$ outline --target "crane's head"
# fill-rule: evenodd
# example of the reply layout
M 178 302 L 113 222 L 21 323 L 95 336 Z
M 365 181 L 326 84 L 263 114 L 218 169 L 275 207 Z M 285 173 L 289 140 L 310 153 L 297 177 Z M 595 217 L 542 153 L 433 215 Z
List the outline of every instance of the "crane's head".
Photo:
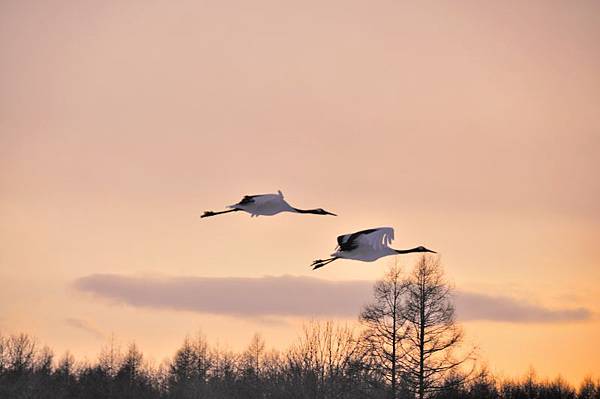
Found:
M 321 208 L 316 208 L 314 212 L 315 214 L 324 215 L 330 215 L 337 216 L 336 214 L 329 212 Z
M 420 246 L 416 248 L 415 247 L 415 252 L 422 252 L 437 253 L 436 251 L 430 250 L 424 247 L 425 246 Z

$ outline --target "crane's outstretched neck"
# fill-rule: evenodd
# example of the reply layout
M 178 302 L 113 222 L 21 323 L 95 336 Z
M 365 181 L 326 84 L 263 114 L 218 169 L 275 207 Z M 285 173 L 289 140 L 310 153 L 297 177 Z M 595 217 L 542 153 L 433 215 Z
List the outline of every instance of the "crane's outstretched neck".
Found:
M 298 213 L 307 214 L 315 214 L 317 213 L 317 209 L 306 209 L 293 208 L 292 206 L 293 211 Z
M 234 208 L 234 209 L 227 210 L 218 212 L 209 211 L 205 211 L 200 217 L 202 218 L 209 217 L 221 214 L 225 214 L 226 213 L 240 211 L 241 209 Z
M 304 214 L 309 214 L 326 215 L 330 215 L 337 216 L 336 214 L 326 211 L 325 210 L 321 208 L 311 209 L 300 209 L 292 207 L 293 212 Z
M 398 254 L 404 254 L 422 252 L 437 253 L 437 252 L 430 250 L 422 246 L 418 246 L 420 247 L 417 247 L 409 249 L 405 249 L 401 250 L 395 249 L 393 250 Z

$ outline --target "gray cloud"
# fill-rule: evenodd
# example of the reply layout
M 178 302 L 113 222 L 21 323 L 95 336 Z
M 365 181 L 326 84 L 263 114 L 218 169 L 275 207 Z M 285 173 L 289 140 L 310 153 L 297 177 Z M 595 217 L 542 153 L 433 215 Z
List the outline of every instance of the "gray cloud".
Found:
M 574 308 L 550 309 L 539 305 L 535 305 L 524 301 L 509 297 L 497 296 L 493 296 L 477 293 L 458 291 L 455 295 L 455 305 L 457 313 L 460 319 L 465 321 L 476 320 L 502 321 L 522 323 L 538 323 L 572 321 L 581 321 L 590 319 L 592 315 L 588 309 L 582 307 Z
M 335 282 L 306 277 L 283 276 L 279 277 L 245 278 L 206 278 L 192 277 L 158 278 L 135 277 L 103 274 L 97 274 L 78 279 L 75 283 L 77 289 L 130 305 L 142 307 L 161 308 L 240 316 L 355 316 L 365 302 L 369 300 L 372 289 L 371 284 L 362 281 L 356 282 Z
M 100 330 L 91 323 L 85 320 L 76 318 L 68 318 L 64 320 L 66 324 L 72 327 L 82 330 L 91 334 L 99 339 L 104 339 L 104 334 Z
M 356 317 L 365 303 L 370 302 L 372 293 L 372 281 L 331 281 L 308 277 L 287 276 L 254 278 L 151 277 L 124 276 L 111 274 L 94 274 L 76 280 L 74 284 L 79 291 L 89 293 L 116 302 L 138 307 L 179 310 L 244 317 L 266 318 L 292 316 L 303 317 Z M 501 321 L 522 323 L 533 322 L 555 322 L 585 320 L 591 318 L 591 312 L 585 308 L 551 309 L 513 298 L 460 291 L 454 293 L 458 317 L 464 321 L 477 320 Z

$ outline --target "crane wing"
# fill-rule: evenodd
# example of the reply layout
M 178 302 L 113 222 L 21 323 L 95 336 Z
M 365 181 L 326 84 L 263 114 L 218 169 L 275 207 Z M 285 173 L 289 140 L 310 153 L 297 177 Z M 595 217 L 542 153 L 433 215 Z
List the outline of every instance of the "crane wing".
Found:
M 360 235 L 367 234 L 374 232 L 377 229 L 369 229 L 349 234 L 337 236 L 337 240 L 339 248 L 344 251 L 348 251 L 356 248 L 359 244 L 355 241 Z
M 362 245 L 371 247 L 374 249 L 380 249 L 389 246 L 394 238 L 394 230 L 390 227 L 381 227 L 361 231 L 350 234 L 342 235 L 337 237 L 337 240 L 340 250 L 345 251 L 350 251 Z
M 234 207 L 238 205 L 246 205 L 254 203 L 258 201 L 268 202 L 268 201 L 273 199 L 274 197 L 283 196 L 276 194 L 260 194 L 256 195 L 245 195 L 242 199 L 242 200 L 235 204 L 230 207 Z
M 394 239 L 394 229 L 390 227 L 382 227 L 374 229 L 375 231 L 362 235 L 357 238 L 360 242 L 368 245 L 376 249 L 380 249 L 384 247 L 388 247 Z
M 242 200 L 233 206 L 238 205 L 245 205 L 253 203 L 258 202 L 266 203 L 274 201 L 281 200 L 284 198 L 282 193 L 279 189 L 277 194 L 267 194 L 249 195 L 245 195 Z
M 268 215 L 273 215 L 282 211 L 292 209 L 290 205 L 284 200 L 281 192 L 280 191 L 276 194 L 270 194 L 248 195 L 244 196 L 242 200 L 236 204 L 229 206 L 229 208 L 243 210 L 251 214 L 251 216 Z
M 260 196 L 258 195 L 245 195 L 242 200 L 237 204 L 235 205 L 244 205 L 249 204 L 255 202 L 254 198 Z

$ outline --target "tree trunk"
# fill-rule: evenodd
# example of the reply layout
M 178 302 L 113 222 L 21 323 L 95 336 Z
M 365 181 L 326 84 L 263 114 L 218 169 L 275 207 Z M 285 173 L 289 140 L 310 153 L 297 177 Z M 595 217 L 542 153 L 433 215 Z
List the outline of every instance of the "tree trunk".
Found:
M 392 399 L 396 399 L 396 389 L 397 391 L 396 382 L 396 371 L 397 373 L 396 366 L 397 362 L 396 355 L 396 338 L 397 340 L 396 334 L 397 314 L 397 310 L 394 305 L 393 313 L 393 317 L 392 340 L 392 355 L 391 378 L 391 387 Z
M 424 395 L 424 356 L 425 334 L 425 283 L 424 278 L 421 282 L 420 291 L 421 289 L 420 308 L 419 333 L 419 395 L 419 399 L 423 399 Z

